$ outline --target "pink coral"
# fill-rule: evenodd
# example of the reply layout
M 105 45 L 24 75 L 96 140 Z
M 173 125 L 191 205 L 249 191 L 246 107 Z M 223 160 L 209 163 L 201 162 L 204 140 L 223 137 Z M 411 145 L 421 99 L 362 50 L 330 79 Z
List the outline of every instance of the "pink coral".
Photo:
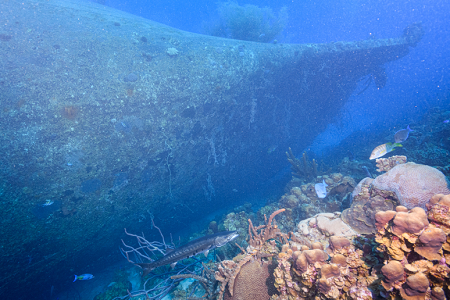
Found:
M 450 191 L 447 186 L 445 175 L 438 170 L 429 166 L 412 163 L 401 164 L 396 166 L 386 173 L 377 177 L 371 184 L 378 189 L 393 192 L 395 193 L 401 205 L 411 209 L 415 207 L 420 207 L 425 209 L 425 206 L 429 201 L 433 195 L 441 193 L 448 194 Z

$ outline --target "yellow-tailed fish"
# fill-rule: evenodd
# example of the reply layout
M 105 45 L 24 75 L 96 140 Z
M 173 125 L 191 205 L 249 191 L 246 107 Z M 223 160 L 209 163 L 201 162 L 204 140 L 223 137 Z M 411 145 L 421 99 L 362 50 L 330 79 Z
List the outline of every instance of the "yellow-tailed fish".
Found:
M 377 146 L 374 150 L 373 150 L 369 159 L 371 160 L 374 159 L 379 158 L 392 151 L 396 148 L 394 147 L 402 147 L 402 145 L 398 143 L 388 143 Z

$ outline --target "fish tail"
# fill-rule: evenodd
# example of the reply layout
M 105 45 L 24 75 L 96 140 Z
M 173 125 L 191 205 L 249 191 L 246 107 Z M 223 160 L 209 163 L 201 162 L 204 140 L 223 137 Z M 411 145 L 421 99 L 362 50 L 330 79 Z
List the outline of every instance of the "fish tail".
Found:
M 75 276 L 74 274 L 75 277 L 73 282 L 74 282 L 78 279 L 76 274 Z
M 143 276 L 145 276 L 149 274 L 154 268 L 154 264 L 150 263 L 138 263 L 134 264 L 140 266 L 143 270 Z
M 403 147 L 403 145 L 399 143 L 396 143 L 392 146 L 395 147 Z

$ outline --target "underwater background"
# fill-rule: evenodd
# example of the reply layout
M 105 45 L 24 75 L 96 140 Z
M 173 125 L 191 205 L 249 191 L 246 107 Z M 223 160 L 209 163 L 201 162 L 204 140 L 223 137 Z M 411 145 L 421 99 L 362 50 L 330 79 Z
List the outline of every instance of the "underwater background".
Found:
M 319 213 L 341 212 L 353 204 L 351 194 L 360 180 L 382 173 L 369 157 L 376 146 L 395 141 L 394 134 L 410 125 L 412 130 L 399 148 L 384 156 L 403 155 L 411 162 L 434 167 L 450 178 L 450 86 L 450 4 L 445 1 L 320 1 L 249 1 L 245 2 L 185 1 L 17 1 L 0 2 L 2 25 L 0 32 L 0 174 L 2 273 L 0 292 L 1 299 L 89 299 L 126 298 L 127 291 L 142 289 L 139 270 L 123 258 L 121 239 L 129 239 L 123 229 L 134 234 L 144 233 L 147 240 L 160 240 L 157 225 L 168 240 L 171 235 L 175 245 L 181 245 L 191 238 L 226 230 L 239 230 L 237 242 L 244 249 L 248 244 L 248 218 L 256 225 L 264 224 L 264 216 L 282 208 L 288 209 L 280 225 L 284 232 L 294 231 L 298 223 Z M 152 283 L 165 282 L 172 299 L 187 299 L 186 290 L 194 288 L 163 280 L 166 269 Z M 230 259 L 241 251 L 233 242 L 215 252 L 223 259 Z M 324 201 L 309 189 L 332 178 Z M 93 279 L 73 282 L 74 275 L 93 274 Z M 296 200 L 288 197 L 296 187 L 305 193 Z M 200 273 L 202 268 L 190 266 L 189 272 Z M 170 296 L 161 294 L 153 300 Z M 214 253 L 207 257 L 214 262 Z

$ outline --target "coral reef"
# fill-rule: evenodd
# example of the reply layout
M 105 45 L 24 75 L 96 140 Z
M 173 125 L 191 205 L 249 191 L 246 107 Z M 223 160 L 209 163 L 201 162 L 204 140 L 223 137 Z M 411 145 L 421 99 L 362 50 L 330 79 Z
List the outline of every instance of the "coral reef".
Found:
M 291 233 L 290 237 L 292 241 L 309 247 L 315 243 L 321 243 L 324 247 L 328 246 L 328 241 L 330 236 L 336 236 L 351 237 L 357 235 L 357 232 L 355 231 L 341 219 L 339 211 L 334 213 L 324 213 L 318 214 L 313 217 L 300 221 L 298 224 L 296 232 Z
M 125 271 L 121 270 L 115 272 L 114 276 L 114 280 L 107 286 L 103 292 L 96 295 L 94 300 L 111 300 L 121 296 L 125 294 L 130 290 L 132 290 L 132 284 L 128 280 L 128 276 Z
M 395 191 L 377 188 L 373 183 L 378 179 L 364 178 L 352 191 L 353 206 L 342 213 L 320 213 L 299 222 L 296 231 L 285 235 L 273 222 L 274 215 L 284 211 L 289 220 L 302 201 L 313 199 L 315 193 L 310 184 L 294 187 L 279 200 L 284 209 L 275 211 L 268 219 L 264 215 L 265 225 L 255 226 L 249 219 L 248 238 L 249 247 L 231 261 L 221 261 L 215 279 L 221 282 L 220 295 L 225 299 L 266 299 L 277 300 L 300 299 L 373 299 L 381 297 L 389 299 L 448 299 L 450 278 L 450 195 L 436 194 L 425 202 L 426 210 L 418 206 L 411 208 L 400 205 Z M 383 160 L 377 168 L 387 171 L 388 176 L 394 177 L 395 169 L 404 166 L 408 168 L 401 176 L 412 174 L 412 180 L 416 179 L 415 172 L 423 172 L 427 175 L 434 176 L 438 170 L 419 165 L 419 171 L 416 164 L 399 164 L 403 157 Z M 332 174 L 324 180 L 329 184 L 342 182 L 343 176 L 339 174 Z M 399 181 L 399 191 L 405 191 L 402 185 L 413 186 L 407 180 Z M 434 182 L 427 185 L 433 191 Z M 271 291 L 272 283 L 278 292 Z M 329 192 L 340 185 L 336 183 Z
M 420 207 L 425 208 L 426 204 L 433 195 L 441 193 L 450 193 L 447 184 L 445 176 L 438 170 L 429 166 L 412 163 L 401 164 L 396 166 L 386 173 L 377 177 L 372 183 L 373 186 L 381 190 L 389 191 L 395 193 L 400 204 L 410 209 L 416 207 Z
M 291 148 L 289 146 L 289 152 L 286 152 L 287 160 L 291 165 L 292 175 L 300 179 L 302 178 L 306 179 L 310 179 L 314 178 L 318 176 L 318 167 L 317 163 L 314 158 L 310 161 L 306 152 L 302 153 L 302 158 L 301 160 L 295 157 L 293 153 Z
M 421 207 L 416 207 L 408 211 L 404 206 L 397 207 L 396 211 L 380 212 L 376 214 L 378 232 L 375 239 L 380 245 L 377 250 L 385 254 L 385 265 L 380 269 L 383 276 L 382 284 L 386 291 L 386 299 L 397 299 L 401 297 L 405 299 L 445 299 L 449 297 L 450 271 L 449 265 L 450 261 L 450 195 L 445 196 L 441 194 L 433 196 L 432 200 L 427 204 L 428 214 Z
M 273 289 L 273 285 L 267 280 L 270 276 L 271 261 L 264 258 L 269 258 L 278 253 L 278 249 L 275 240 L 277 240 L 281 243 L 288 241 L 287 235 L 283 234 L 274 223 L 272 224 L 273 218 L 278 214 L 286 210 L 280 209 L 271 214 L 268 220 L 266 219 L 265 225 L 254 227 L 250 219 L 248 228 L 249 240 L 249 245 L 245 251 L 233 260 L 227 260 L 220 262 L 215 275 L 216 280 L 221 282 L 220 290 L 218 299 L 236 299 L 246 300 L 261 299 L 269 299 L 269 295 L 277 291 Z
M 375 214 L 381 211 L 391 211 L 398 205 L 404 206 L 408 209 L 416 207 L 420 207 L 425 208 L 425 206 L 432 196 L 439 193 L 448 193 L 447 183 L 444 175 L 434 168 L 428 166 L 411 163 L 398 164 L 386 173 L 372 180 L 371 178 L 365 178 L 357 185 L 352 194 L 352 206 L 342 212 L 341 218 L 357 232 L 368 234 L 377 232 Z M 387 159 L 378 168 L 384 168 L 390 165 L 389 159 Z M 395 158 L 390 161 L 401 161 L 401 158 Z
M 275 280 L 275 285 L 280 293 L 280 295 L 271 297 L 272 300 L 302 299 L 372 299 L 372 293 L 368 288 L 378 279 L 375 271 L 370 272 L 371 267 L 365 262 L 363 257 L 365 253 L 361 250 L 355 248 L 351 241 L 343 237 L 331 237 L 329 243 L 330 246 L 325 251 L 318 244 L 312 250 L 305 246 L 300 251 L 296 246 L 284 245 L 281 253 L 278 254 L 278 265 L 274 272 Z M 329 256 L 332 258 L 328 261 Z
M 292 187 L 289 192 L 282 196 L 279 202 L 281 207 L 284 207 L 292 210 L 294 215 L 304 219 L 311 217 L 319 213 L 340 211 L 344 200 L 354 188 L 357 185 L 353 178 L 337 173 L 333 173 L 329 175 L 318 176 L 313 182 Z M 315 183 L 322 182 L 323 179 L 327 185 L 327 195 L 325 199 L 318 198 L 315 189 Z
M 223 223 L 223 228 L 228 231 L 232 231 L 236 230 L 239 234 L 240 235 L 236 238 L 235 242 L 242 245 L 243 241 L 244 243 L 247 236 L 246 226 L 247 227 L 249 216 L 250 215 L 243 211 L 239 212 L 232 212 L 226 215 L 225 219 Z
M 392 156 L 388 158 L 382 158 L 376 159 L 376 163 L 377 171 L 380 172 L 386 172 L 390 170 L 399 164 L 403 164 L 407 162 L 407 157 L 405 156 L 399 156 L 395 155 L 397 156 Z
M 375 170 L 369 163 L 368 165 L 366 160 L 360 160 L 362 161 L 352 158 L 350 158 L 346 156 L 342 160 L 336 167 L 336 170 L 343 174 L 348 174 L 354 177 L 357 181 L 361 179 L 365 176 L 372 177 L 371 171 L 372 172 L 376 171 Z M 353 157 L 353 153 L 349 153 L 351 154 L 349 155 Z

